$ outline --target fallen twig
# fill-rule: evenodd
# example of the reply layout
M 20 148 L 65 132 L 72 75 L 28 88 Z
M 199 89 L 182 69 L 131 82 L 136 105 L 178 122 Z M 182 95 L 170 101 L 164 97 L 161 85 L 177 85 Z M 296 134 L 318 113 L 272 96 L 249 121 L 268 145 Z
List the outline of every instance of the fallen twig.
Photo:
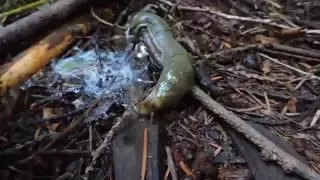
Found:
M 115 27 L 119 29 L 125 30 L 128 28 L 124 26 L 123 27 L 117 24 L 113 24 L 113 23 L 106 21 L 108 20 L 103 19 L 97 15 L 93 9 L 94 8 L 90 8 L 91 13 L 94 18 L 101 23 L 107 26 L 111 27 Z
M 309 57 L 316 58 L 320 59 L 320 54 L 319 52 L 315 52 L 310 50 L 299 48 L 289 46 L 282 44 L 274 43 L 270 46 L 274 49 L 280 51 L 282 51 L 295 54 L 301 55 Z
M 310 124 L 310 127 L 312 127 L 316 124 L 319 119 L 320 115 L 320 109 L 318 109 L 315 114 Z
M 169 176 L 170 170 L 168 167 L 165 172 L 164 179 L 165 180 L 167 180 Z
M 142 162 L 141 175 L 141 180 L 145 180 L 146 173 L 147 169 L 147 164 L 148 148 L 148 130 L 146 127 L 144 130 L 143 148 Z
M 271 111 L 270 103 L 269 100 L 268 96 L 266 92 L 264 92 L 265 101 L 267 108 L 268 113 L 272 112 Z
M 280 56 L 293 57 L 289 59 L 296 58 L 302 61 L 311 61 L 320 62 L 320 58 L 315 58 L 306 56 L 306 54 L 302 55 L 298 55 L 293 53 L 294 52 L 284 52 L 280 50 L 273 50 L 265 48 L 261 48 L 260 50 L 259 48 L 259 51 L 270 54 L 279 56 L 280 54 Z
M 218 57 L 224 55 L 231 55 L 229 54 L 245 51 L 252 49 L 258 49 L 262 48 L 267 45 L 269 44 L 264 44 L 258 43 L 260 44 L 251 44 L 239 47 L 232 48 L 228 49 L 224 49 L 214 53 L 210 54 L 205 54 L 204 57 L 207 58 L 211 58 Z
M 93 167 L 96 162 L 101 155 L 109 148 L 110 148 L 111 142 L 114 137 L 119 131 L 126 123 L 125 120 L 127 118 L 131 119 L 133 115 L 132 112 L 133 114 L 132 108 L 128 108 L 128 110 L 123 114 L 122 118 L 118 119 L 117 121 L 112 127 L 106 134 L 104 140 L 96 150 L 92 152 L 92 161 L 90 165 L 89 164 L 85 171 L 87 175 L 91 170 L 92 172 L 93 168 Z
M 320 175 L 313 170 L 305 164 L 291 155 L 284 151 L 271 141 L 246 122 L 237 116 L 232 112 L 225 109 L 222 105 L 215 101 L 208 95 L 195 85 L 192 90 L 193 97 L 198 100 L 213 113 L 219 116 L 222 120 L 228 124 L 237 131 L 241 133 L 252 142 L 258 146 L 261 150 L 261 151 L 265 158 L 271 160 L 275 160 L 282 167 L 285 172 L 292 173 L 296 174 L 310 180 L 315 180 L 320 179 Z
M 281 62 L 278 60 L 262 53 L 259 53 L 259 55 L 263 57 L 269 59 L 267 60 L 271 60 L 271 61 L 283 66 L 287 68 L 295 71 L 303 75 L 310 76 L 310 79 L 315 79 L 320 80 L 320 77 L 314 75 L 309 75 L 311 74 L 306 72 L 305 72 L 299 69 L 293 67 Z
M 90 11 L 91 13 L 94 18 L 103 24 L 109 26 L 110 27 L 114 27 L 114 25 L 112 23 L 108 22 L 105 20 L 99 17 L 94 11 L 92 7 L 91 6 Z
M 170 171 L 172 179 L 174 180 L 178 180 L 176 170 L 172 156 L 171 152 L 169 147 L 166 146 L 165 148 L 167 155 L 168 160 L 167 158 L 168 166 L 168 167 Z
M 209 141 L 208 144 L 213 147 L 217 149 L 214 151 L 214 157 L 215 157 L 221 152 L 222 148 L 222 147 L 216 144 Z
M 122 121 L 120 120 L 118 121 L 117 121 L 106 135 L 104 140 L 102 144 L 92 153 L 93 160 L 92 165 L 96 162 L 96 161 L 101 155 L 104 151 L 110 144 L 111 140 L 113 137 L 116 131 L 120 126 Z

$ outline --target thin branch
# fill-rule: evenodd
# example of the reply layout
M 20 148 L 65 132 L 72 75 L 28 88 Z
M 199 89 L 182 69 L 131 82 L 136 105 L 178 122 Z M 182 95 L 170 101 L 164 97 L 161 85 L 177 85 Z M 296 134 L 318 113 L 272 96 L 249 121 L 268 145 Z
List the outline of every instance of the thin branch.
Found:
M 227 49 L 225 49 L 209 54 L 205 54 L 204 57 L 207 58 L 211 58 L 218 57 L 224 55 L 231 55 L 229 54 L 245 51 L 252 49 L 259 49 L 263 48 L 263 47 L 268 45 L 269 44 L 264 44 L 258 43 L 260 44 L 249 44 L 244 46 Z
M 148 130 L 146 127 L 144 130 L 143 148 L 142 162 L 141 175 L 141 180 L 145 180 L 147 165 L 148 148 Z
M 117 124 L 114 124 L 108 133 L 107 133 L 103 142 L 93 153 L 92 151 L 92 159 L 93 159 L 91 163 L 86 169 L 86 174 L 93 170 L 93 166 L 96 162 L 97 160 L 110 145 L 113 137 L 116 132 L 122 124 L 123 120 L 122 122 L 123 119 L 120 119 L 120 120 L 115 123 Z
M 178 180 L 177 175 L 176 169 L 174 164 L 171 152 L 169 147 L 166 146 L 165 148 L 167 155 L 168 167 L 170 171 L 172 179 L 174 180 Z
M 309 74 L 311 79 L 315 79 L 320 80 L 320 77 L 314 75 L 310 75 L 310 73 L 305 72 L 299 69 L 293 67 L 287 64 L 283 63 L 278 60 L 267 55 L 262 53 L 259 53 L 259 55 L 272 61 L 273 62 L 283 66 L 289 69 L 296 71 L 296 72 L 301 74 L 304 75 L 309 76 Z
M 267 107 L 267 110 L 270 114 L 271 110 L 269 99 L 268 96 L 266 92 L 264 92 L 264 96 Z
M 92 7 L 91 6 L 90 11 L 91 13 L 94 18 L 101 23 L 107 26 L 111 27 L 115 27 L 119 29 L 126 30 L 127 28 L 128 27 L 124 27 L 117 25 L 113 24 L 99 17 L 94 11 Z
M 318 122 L 320 115 L 320 109 L 318 109 L 315 114 L 310 124 L 310 127 L 312 127 Z
M 237 131 L 242 134 L 252 142 L 260 148 L 262 153 L 266 159 L 273 160 L 277 162 L 282 167 L 285 172 L 289 172 L 301 176 L 306 179 L 313 180 L 320 179 L 320 175 L 312 169 L 302 162 L 293 156 L 284 151 L 274 143 L 264 136 L 258 131 L 243 120 L 237 116 L 232 112 L 227 110 L 220 104 L 214 100 L 208 95 L 195 85 L 192 90 L 193 97 L 198 100 L 207 108 L 213 113 L 219 116 L 222 120 L 228 124 Z
M 92 7 L 91 6 L 90 11 L 91 13 L 94 18 L 101 23 L 110 27 L 114 27 L 114 24 L 111 23 L 99 17 L 94 11 Z
M 304 56 L 306 56 L 314 58 L 320 58 L 320 53 L 318 52 L 307 49 L 298 48 L 282 44 L 274 43 L 271 46 L 272 48 L 276 50 L 285 52 L 289 53 L 296 54 Z

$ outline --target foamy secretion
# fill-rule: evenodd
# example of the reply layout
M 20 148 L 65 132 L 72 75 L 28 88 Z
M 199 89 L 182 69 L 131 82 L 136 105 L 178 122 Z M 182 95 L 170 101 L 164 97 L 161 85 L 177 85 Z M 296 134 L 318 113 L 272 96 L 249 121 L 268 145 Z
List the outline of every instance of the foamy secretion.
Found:
M 59 60 L 53 64 L 53 69 L 56 73 L 60 74 L 63 79 L 71 80 L 75 80 L 82 83 L 74 85 L 80 86 L 86 94 L 93 96 L 98 96 L 104 93 L 114 92 L 115 91 L 127 87 L 136 82 L 139 82 L 139 78 L 141 74 L 147 69 L 146 65 L 138 67 L 134 65 L 132 61 L 133 55 L 126 52 L 108 52 L 104 50 L 90 50 L 86 52 L 80 52 L 75 55 L 74 56 Z

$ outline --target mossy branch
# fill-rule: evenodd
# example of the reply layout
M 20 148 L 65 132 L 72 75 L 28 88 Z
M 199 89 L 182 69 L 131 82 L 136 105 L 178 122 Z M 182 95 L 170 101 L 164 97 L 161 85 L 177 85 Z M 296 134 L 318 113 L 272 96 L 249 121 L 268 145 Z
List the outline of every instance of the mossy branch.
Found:
M 34 2 L 33 2 L 22 6 L 12 10 L 10 10 L 6 12 L 0 13 L 0 18 L 6 17 L 8 16 L 15 15 L 20 13 L 37 7 L 48 2 L 48 0 L 39 0 Z

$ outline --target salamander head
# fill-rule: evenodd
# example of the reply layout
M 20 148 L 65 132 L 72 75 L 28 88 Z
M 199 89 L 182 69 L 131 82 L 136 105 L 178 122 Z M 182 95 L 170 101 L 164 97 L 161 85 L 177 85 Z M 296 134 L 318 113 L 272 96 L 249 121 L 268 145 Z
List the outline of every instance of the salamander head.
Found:
M 157 18 L 159 17 L 155 14 L 151 12 L 147 12 L 141 11 L 143 12 L 139 12 L 134 15 L 132 19 L 130 24 L 130 28 L 135 28 L 140 25 L 143 24 L 152 24 L 156 18 Z
M 148 26 L 165 26 L 165 28 L 168 28 L 166 22 L 160 17 L 154 13 L 153 12 L 141 11 L 134 15 L 131 21 L 127 30 L 128 32 L 128 34 L 133 34 L 135 35 L 140 29 L 140 28 Z

